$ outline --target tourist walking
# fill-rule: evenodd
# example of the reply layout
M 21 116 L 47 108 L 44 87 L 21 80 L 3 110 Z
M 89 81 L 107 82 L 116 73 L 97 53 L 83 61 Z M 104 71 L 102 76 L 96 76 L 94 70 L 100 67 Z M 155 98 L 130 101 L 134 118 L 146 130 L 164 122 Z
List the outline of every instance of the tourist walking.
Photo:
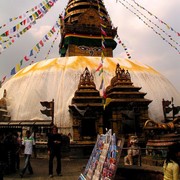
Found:
M 49 177 L 53 177 L 53 160 L 55 156 L 57 159 L 57 165 L 56 172 L 58 176 L 62 176 L 61 171 L 61 152 L 62 138 L 61 134 L 58 133 L 58 128 L 55 126 L 53 126 L 52 129 L 52 134 L 51 132 L 48 136 L 48 147 L 49 163 Z
M 34 145 L 35 147 L 35 141 L 33 137 L 32 137 L 30 132 L 28 129 L 26 132 L 26 138 L 25 136 L 22 140 L 22 147 L 24 147 L 24 151 L 25 161 L 24 167 L 21 172 L 20 174 L 21 178 L 23 177 L 26 171 L 27 168 L 29 172 L 31 174 L 33 174 L 33 170 L 31 165 L 30 160 L 33 150 L 34 147 L 35 149 Z
M 180 179 L 179 174 L 179 166 L 177 156 L 179 149 L 177 145 L 174 145 L 168 148 L 170 149 L 168 150 L 166 160 L 164 162 L 163 168 L 164 176 L 164 180 L 178 180 Z

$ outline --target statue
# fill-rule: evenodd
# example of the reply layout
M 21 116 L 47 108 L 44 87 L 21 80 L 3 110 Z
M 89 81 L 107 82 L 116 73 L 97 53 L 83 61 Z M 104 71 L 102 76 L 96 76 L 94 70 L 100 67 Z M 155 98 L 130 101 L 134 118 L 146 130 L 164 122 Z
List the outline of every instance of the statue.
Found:
M 3 109 L 7 109 L 6 94 L 7 96 L 6 88 L 4 91 L 3 98 L 0 99 L 0 108 Z
M 87 67 L 86 67 L 84 71 L 80 76 L 80 79 L 78 87 L 80 88 L 84 86 L 84 87 L 91 86 L 95 87 L 94 78 L 92 74 L 91 72 L 90 74 L 90 72 Z
M 129 147 L 127 151 L 127 155 L 124 157 L 124 164 L 127 165 L 136 165 L 138 164 L 138 160 L 140 156 L 140 147 L 138 145 L 138 137 L 136 136 L 130 136 L 129 143 Z
M 155 131 L 159 133 L 172 132 L 174 132 L 178 126 L 179 122 L 180 122 L 180 118 L 178 117 L 174 119 L 170 122 L 166 123 L 161 123 L 155 122 L 155 121 L 150 119 L 145 122 L 144 127 L 145 130 L 148 129 L 146 130 L 150 129 Z
M 152 158 L 156 163 L 160 163 L 160 159 L 162 162 L 166 157 L 168 150 L 169 147 L 174 144 L 179 143 L 179 129 L 180 117 L 178 117 L 172 120 L 173 121 L 162 123 L 158 122 L 154 122 L 156 121 L 150 119 L 145 122 L 144 127 L 145 137 L 147 138 L 146 151 L 146 155 Z M 158 159 L 159 161 L 159 162 L 157 161 Z

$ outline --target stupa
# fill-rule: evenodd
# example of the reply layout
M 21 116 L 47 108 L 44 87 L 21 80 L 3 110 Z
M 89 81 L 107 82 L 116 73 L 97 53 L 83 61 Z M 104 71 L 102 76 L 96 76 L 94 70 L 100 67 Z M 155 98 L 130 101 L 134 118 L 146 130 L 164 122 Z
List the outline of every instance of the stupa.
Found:
M 120 64 L 121 68 L 128 70 L 131 75 L 131 80 L 136 87 L 141 87 L 142 92 L 147 93 L 145 97 L 152 101 L 149 106 L 148 110 L 149 118 L 159 122 L 164 119 L 162 105 L 162 99 L 167 99 L 174 98 L 174 104 L 180 104 L 180 94 L 168 80 L 161 74 L 149 66 L 135 60 L 124 59 L 120 58 L 113 58 L 113 49 L 117 46 L 114 38 L 116 34 L 116 28 L 113 28 L 111 23 L 110 18 L 102 1 L 90 0 L 70 0 L 65 10 L 64 19 L 61 19 L 61 30 L 60 57 L 47 60 L 43 60 L 28 66 L 21 70 L 5 83 L 0 90 L 0 97 L 3 97 L 4 88 L 7 92 L 7 97 L 8 104 L 7 109 L 11 117 L 11 122 L 22 121 L 32 122 L 49 120 L 50 118 L 41 113 L 42 105 L 41 107 L 40 101 L 50 101 L 54 98 L 54 122 L 63 134 L 73 134 L 73 124 L 71 115 L 69 109 L 74 94 L 78 87 L 80 75 L 84 72 L 86 66 L 92 74 L 97 88 L 100 87 L 102 78 L 96 70 L 98 67 L 102 59 L 101 55 L 102 49 L 101 45 L 102 41 L 101 32 L 101 21 L 99 17 L 99 13 L 103 18 L 103 22 L 105 22 L 107 36 L 104 37 L 105 44 L 103 63 L 103 71 L 104 85 L 105 87 L 109 86 L 111 80 L 114 76 L 114 71 L 117 64 Z

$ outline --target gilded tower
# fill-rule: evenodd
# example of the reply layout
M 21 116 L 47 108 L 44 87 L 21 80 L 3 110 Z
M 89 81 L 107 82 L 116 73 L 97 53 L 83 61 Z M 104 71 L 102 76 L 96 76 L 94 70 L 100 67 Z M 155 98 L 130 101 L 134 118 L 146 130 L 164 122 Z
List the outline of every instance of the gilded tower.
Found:
M 117 33 L 117 29 L 112 27 L 111 21 L 109 17 L 108 13 L 102 1 L 103 0 L 69 0 L 67 7 L 66 6 L 64 17 L 61 17 L 61 40 L 59 48 L 59 52 L 61 57 L 68 56 L 101 56 L 102 46 L 102 24 L 106 35 L 104 39 L 105 50 L 103 50 L 105 57 L 113 57 L 113 51 L 117 45 L 114 39 Z M 100 17 L 101 14 L 101 19 Z

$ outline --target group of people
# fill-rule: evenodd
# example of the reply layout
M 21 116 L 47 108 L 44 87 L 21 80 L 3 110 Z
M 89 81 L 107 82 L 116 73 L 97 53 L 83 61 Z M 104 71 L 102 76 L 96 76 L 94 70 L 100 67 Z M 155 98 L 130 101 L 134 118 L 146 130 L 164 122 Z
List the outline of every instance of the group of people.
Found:
M 19 151 L 20 153 L 20 141 L 18 133 L 12 132 L 5 133 L 1 132 L 0 135 L 0 175 L 1 173 L 0 177 L 4 172 L 7 173 L 13 173 L 17 171 L 15 170 L 19 170 L 20 164 Z
M 61 134 L 58 133 L 58 128 L 55 126 L 52 127 L 52 131 L 48 136 L 48 141 L 47 145 L 49 158 L 49 177 L 52 178 L 53 176 L 53 161 L 56 156 L 57 159 L 57 165 L 56 170 L 57 176 L 62 176 L 61 171 L 61 154 L 62 142 L 62 138 Z M 21 143 L 19 143 L 18 138 L 16 135 L 14 140 L 15 140 L 16 148 L 14 149 L 17 156 L 15 156 L 16 166 L 17 169 L 19 169 L 19 153 L 20 149 L 24 148 L 24 158 L 25 156 L 24 166 L 20 172 L 20 176 L 22 179 L 27 169 L 31 175 L 32 173 L 33 175 L 33 169 L 31 165 L 31 156 L 35 147 L 35 142 L 34 138 L 29 130 L 27 130 L 26 133 L 26 137 L 22 138 Z M 163 166 L 164 178 L 163 180 L 180 180 L 179 177 L 179 171 L 180 166 L 179 165 L 178 158 L 179 146 L 175 145 L 174 145 L 170 147 L 167 153 L 167 157 L 165 161 Z M 5 146 L 3 142 L 5 142 L 5 144 L 10 145 L 12 142 L 7 138 L 11 137 L 7 136 L 6 140 L 2 141 L 2 137 L 0 137 L 0 167 L 0 180 L 3 180 L 3 167 L 5 167 L 3 163 L 7 160 L 7 156 L 1 155 L 3 154 L 7 154 Z
M 49 177 L 52 178 L 53 176 L 53 161 L 56 156 L 57 159 L 57 165 L 56 172 L 58 176 L 62 176 L 61 171 L 61 154 L 62 138 L 61 134 L 58 133 L 58 128 L 55 126 L 53 126 L 52 129 L 52 134 L 51 132 L 48 136 L 48 146 L 49 164 Z M 21 172 L 20 171 L 20 176 L 22 179 L 27 169 L 31 175 L 32 173 L 33 175 L 33 171 L 30 160 L 33 150 L 35 147 L 35 141 L 33 137 L 31 135 L 30 131 L 27 131 L 26 133 L 26 137 L 22 139 L 22 147 L 24 147 L 25 164 Z
M 21 150 L 25 151 L 24 152 L 24 157 L 25 159 L 23 168 L 21 169 L 19 174 L 21 178 L 25 175 L 26 171 L 29 171 L 29 174 L 33 174 L 33 169 L 31 165 L 31 158 L 32 154 L 35 150 L 35 141 L 34 137 L 28 129 L 26 132 L 26 136 L 22 138 L 21 137 L 20 141 L 17 133 L 9 133 L 4 139 L 4 137 L 0 135 L 0 180 L 3 180 L 3 176 L 5 172 L 6 165 L 8 164 L 8 158 L 9 154 L 7 153 L 13 154 L 11 160 L 11 164 L 13 164 L 13 172 L 14 172 L 20 168 L 20 159 L 19 155 Z M 48 144 L 47 144 L 49 159 L 49 177 L 52 178 L 53 176 L 53 161 L 56 156 L 57 159 L 57 166 L 56 170 L 57 176 L 62 176 L 61 171 L 61 154 L 62 138 L 61 134 L 58 133 L 58 128 L 55 126 L 52 127 L 52 131 L 48 136 Z M 14 147 L 9 147 L 12 146 Z
M 57 160 L 57 163 L 56 172 L 58 176 L 62 176 L 61 171 L 61 154 L 62 138 L 61 134 L 58 133 L 58 128 L 55 126 L 53 126 L 52 129 L 52 133 L 49 134 L 48 139 L 48 144 L 49 166 L 49 177 L 52 178 L 53 176 L 53 160 L 56 156 Z M 167 156 L 164 162 L 163 168 L 164 176 L 164 180 L 180 180 L 179 177 L 179 172 L 180 172 L 179 168 L 180 168 L 178 160 L 179 144 L 177 145 L 178 144 L 171 146 L 170 146 L 167 152 Z M 22 178 L 27 168 L 29 170 L 30 174 L 33 174 L 33 171 L 30 162 L 30 158 L 32 153 L 32 149 L 35 144 L 35 143 L 34 139 L 30 136 L 30 131 L 27 131 L 27 136 L 23 139 L 22 144 L 26 148 L 24 149 L 25 159 L 25 164 L 20 174 L 20 175 Z

